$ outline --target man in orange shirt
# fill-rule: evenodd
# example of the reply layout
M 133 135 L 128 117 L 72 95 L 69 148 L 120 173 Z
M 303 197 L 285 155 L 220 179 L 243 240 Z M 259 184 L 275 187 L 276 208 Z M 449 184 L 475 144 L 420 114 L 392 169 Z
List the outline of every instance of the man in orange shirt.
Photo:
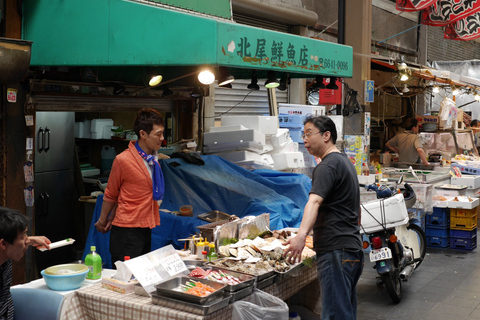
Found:
M 142 109 L 137 114 L 133 128 L 138 138 L 137 142 L 131 141 L 127 149 L 117 156 L 113 163 L 106 190 L 100 216 L 95 225 L 97 230 L 104 233 L 110 231 L 110 250 L 113 265 L 117 260 L 124 261 L 124 256 L 137 257 L 151 251 L 151 229 L 160 225 L 159 202 L 164 196 L 164 184 L 163 175 L 158 162 L 158 152 L 164 139 L 164 122 L 160 113 L 153 109 Z

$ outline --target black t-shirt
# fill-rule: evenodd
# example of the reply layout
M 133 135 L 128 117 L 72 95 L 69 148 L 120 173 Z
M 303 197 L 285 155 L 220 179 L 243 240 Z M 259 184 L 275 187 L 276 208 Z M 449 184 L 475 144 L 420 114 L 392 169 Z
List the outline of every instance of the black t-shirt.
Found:
M 321 163 L 314 169 L 312 180 L 312 188 L 310 192 L 321 196 L 324 200 L 320 207 L 314 227 L 314 247 L 317 252 L 339 249 L 362 249 L 362 240 L 359 232 L 360 206 L 360 195 L 357 174 L 354 166 L 344 153 L 333 152 L 325 156 Z

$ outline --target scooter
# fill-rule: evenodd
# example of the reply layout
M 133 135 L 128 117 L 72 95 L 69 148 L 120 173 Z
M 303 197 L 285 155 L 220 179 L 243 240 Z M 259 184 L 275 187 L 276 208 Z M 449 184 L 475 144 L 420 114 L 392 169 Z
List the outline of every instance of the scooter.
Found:
M 371 247 L 369 255 L 370 261 L 375 263 L 374 267 L 379 275 L 377 282 L 379 286 L 384 284 L 391 299 L 396 303 L 400 302 L 402 297 L 401 286 L 402 281 L 407 281 L 414 270 L 418 268 L 425 256 L 427 239 L 425 233 L 420 226 L 413 223 L 414 216 L 410 216 L 406 208 L 411 208 L 416 202 L 415 192 L 408 183 L 404 183 L 404 188 L 398 190 L 398 186 L 404 181 L 402 175 L 394 187 L 375 184 L 364 186 L 368 190 L 374 190 L 377 194 L 377 200 L 366 202 L 361 205 L 361 233 L 368 236 L 369 241 L 364 241 L 363 245 L 364 249 Z

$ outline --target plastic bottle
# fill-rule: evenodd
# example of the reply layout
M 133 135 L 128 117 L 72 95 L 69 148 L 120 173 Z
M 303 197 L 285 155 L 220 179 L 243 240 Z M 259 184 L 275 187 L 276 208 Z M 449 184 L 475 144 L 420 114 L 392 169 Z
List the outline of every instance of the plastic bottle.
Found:
M 130 260 L 130 256 L 124 256 L 124 261 L 126 261 Z
M 196 244 L 196 250 L 197 256 L 200 260 L 201 259 L 203 258 L 202 253 L 205 249 L 204 250 L 205 244 L 205 242 L 203 242 L 203 238 L 200 238 L 200 242 L 199 240 Z
M 85 264 L 89 269 L 88 273 L 86 278 L 88 279 L 97 280 L 95 279 L 100 279 L 102 274 L 102 260 L 100 255 L 96 252 L 96 248 L 95 246 L 91 246 L 91 252 L 86 256 L 85 260 Z
M 297 312 L 290 312 L 289 315 L 289 320 L 301 320 L 301 319 Z
M 202 260 L 207 261 L 207 255 L 208 257 L 207 252 L 207 251 L 202 251 Z
M 218 256 L 215 250 L 215 244 L 213 243 L 211 243 L 209 244 L 210 250 L 207 256 L 207 261 L 210 262 L 214 261 L 214 260 L 218 259 Z

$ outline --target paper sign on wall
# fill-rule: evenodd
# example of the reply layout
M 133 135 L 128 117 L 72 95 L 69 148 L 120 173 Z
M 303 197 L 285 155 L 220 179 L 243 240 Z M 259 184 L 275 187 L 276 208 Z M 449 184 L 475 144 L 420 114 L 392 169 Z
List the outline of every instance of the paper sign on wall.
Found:
M 9 88 L 7 90 L 7 101 L 13 103 L 15 103 L 17 100 L 17 89 Z

